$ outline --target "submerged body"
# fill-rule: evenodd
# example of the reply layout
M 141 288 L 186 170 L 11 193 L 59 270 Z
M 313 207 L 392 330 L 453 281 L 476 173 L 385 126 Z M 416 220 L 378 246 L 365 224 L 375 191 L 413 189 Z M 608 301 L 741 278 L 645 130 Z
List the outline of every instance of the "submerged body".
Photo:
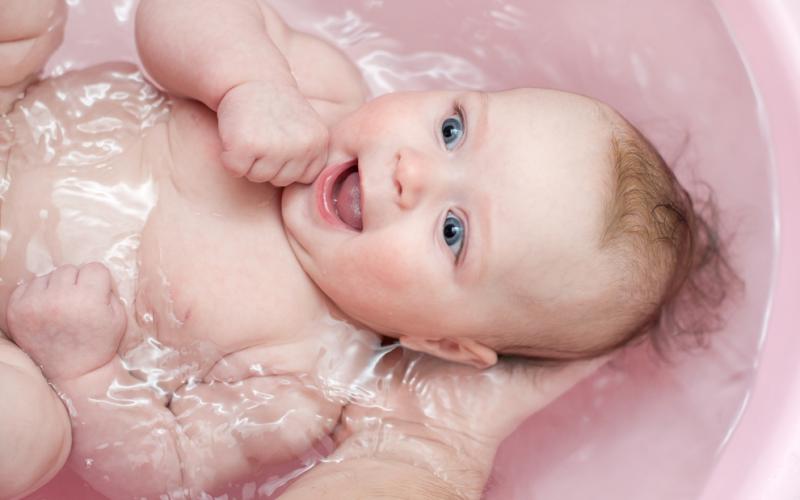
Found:
M 2 230 L 7 236 L 1 262 L 3 306 L 16 284 L 35 274 L 43 274 L 60 265 L 104 262 L 111 270 L 128 311 L 128 328 L 121 346 L 126 352 L 149 333 L 161 343 L 189 354 L 202 374 L 210 369 L 200 350 L 218 358 L 265 344 L 299 344 L 315 334 L 307 326 L 328 316 L 329 308 L 324 297 L 302 271 L 287 244 L 280 216 L 280 188 L 229 177 L 219 166 L 219 142 L 214 114 L 192 101 L 168 99 L 145 80 L 133 65 L 116 64 L 97 67 L 36 84 L 8 116 L 9 130 L 15 134 L 6 165 L 8 186 L 3 197 Z M 34 114 L 57 133 L 43 141 Z M 87 106 L 81 98 L 99 90 Z M 76 96 L 66 103 L 58 95 Z M 302 371 L 290 365 L 280 371 Z M 269 358 L 288 358 L 273 353 Z M 236 317 L 226 311 L 237 310 Z
M 469 482 L 469 497 L 478 495 L 497 445 L 526 415 L 588 373 L 583 369 L 532 382 L 543 398 L 504 400 L 516 385 L 529 388 L 525 367 L 496 365 L 499 354 L 560 360 L 595 358 L 627 342 L 658 313 L 659 305 L 691 270 L 691 221 L 682 215 L 685 200 L 667 167 L 642 137 L 609 107 L 585 97 L 545 89 L 520 89 L 503 92 L 424 92 L 392 94 L 364 103 L 363 85 L 354 66 L 329 44 L 289 30 L 262 0 L 143 0 L 137 14 L 137 39 L 144 66 L 168 94 L 160 94 L 130 65 L 104 65 L 31 85 L 30 72 L 42 66 L 59 25 L 44 15 L 38 38 L 46 49 L 18 53 L 36 58 L 0 89 L 2 170 L 0 324 L 21 350 L 2 338 L 14 356 L 30 355 L 66 401 L 74 431 L 72 462 L 95 487 L 112 496 L 195 495 L 256 473 L 268 465 L 297 457 L 337 427 L 338 457 L 353 459 L 341 467 L 352 474 L 364 457 L 434 475 L 446 483 Z M 365 408 L 346 403 L 346 389 L 362 367 L 388 360 L 387 379 Z M 403 346 L 473 367 L 387 357 L 365 363 L 378 339 L 355 324 L 398 339 Z M 0 15 L 0 37 L 13 52 L 25 37 L 10 31 Z M 653 207 L 671 206 L 675 216 L 653 220 Z M 21 409 L 7 421 L 22 422 L 28 410 Z M 311 479 L 341 470 L 333 464 Z M 56 9 L 64 7 L 60 0 L 40 0 Z M 26 361 L 38 386 L 42 375 Z M 0 351 L 0 370 L 11 359 Z M 487 415 L 502 405 L 503 417 Z M 26 2 L 5 0 L 23 10 Z
M 0 122 L 0 168 L 3 177 L 0 216 L 0 329 L 9 332 L 65 396 L 72 415 L 72 461 L 93 486 L 111 496 L 214 491 L 231 481 L 253 476 L 269 465 L 298 459 L 337 425 L 344 402 L 328 386 L 346 386 L 376 345 L 377 337 L 333 317 L 338 313 L 299 265 L 287 241 L 281 217 L 281 188 L 233 177 L 223 170 L 216 114 L 196 101 L 166 96 L 149 83 L 134 65 L 118 63 L 99 66 L 5 91 L 20 96 Z M 23 310 L 26 303 L 18 285 L 38 275 L 49 281 L 50 309 L 58 312 L 33 326 L 20 321 L 10 326 L 6 308 L 14 289 Z M 342 85 L 361 88 L 350 65 L 332 47 L 309 40 L 310 53 L 335 60 L 324 69 Z M 329 124 L 359 101 L 320 108 L 320 117 Z M 97 301 L 91 292 L 100 289 L 118 298 Z M 75 331 L 69 334 L 66 317 L 71 310 Z M 58 280 L 73 288 L 55 289 Z M 87 317 L 102 318 L 93 326 Z M 27 419 L 22 413 L 10 422 Z M 121 306 L 101 309 L 111 302 Z

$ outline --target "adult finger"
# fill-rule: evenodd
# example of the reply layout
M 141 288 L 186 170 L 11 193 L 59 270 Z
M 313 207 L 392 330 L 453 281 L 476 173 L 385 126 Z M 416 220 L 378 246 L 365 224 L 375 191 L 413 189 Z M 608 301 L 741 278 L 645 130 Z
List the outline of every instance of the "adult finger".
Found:
M 596 371 L 611 359 L 613 354 L 587 360 L 573 361 L 559 366 L 549 367 L 540 367 L 533 375 L 534 390 L 543 406 L 550 403 Z

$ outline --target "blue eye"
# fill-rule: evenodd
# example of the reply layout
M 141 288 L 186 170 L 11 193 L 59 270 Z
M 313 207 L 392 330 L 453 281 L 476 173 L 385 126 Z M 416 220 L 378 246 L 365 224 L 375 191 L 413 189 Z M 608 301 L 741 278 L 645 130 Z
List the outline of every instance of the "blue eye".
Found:
M 459 114 L 454 115 L 444 120 L 441 127 L 442 136 L 445 146 L 449 150 L 454 149 L 459 143 L 464 133 L 464 126 L 460 111 Z
M 465 231 L 465 225 L 461 219 L 451 212 L 448 212 L 443 225 L 443 236 L 446 243 L 457 258 L 461 252 L 464 243 Z

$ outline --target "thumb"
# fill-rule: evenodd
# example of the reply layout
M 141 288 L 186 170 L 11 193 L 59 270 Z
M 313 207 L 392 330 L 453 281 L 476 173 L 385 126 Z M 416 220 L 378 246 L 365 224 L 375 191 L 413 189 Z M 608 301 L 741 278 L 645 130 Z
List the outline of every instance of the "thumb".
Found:
M 557 366 L 545 367 L 532 367 L 532 381 L 534 394 L 540 406 L 533 411 L 544 407 L 568 391 L 573 387 L 596 371 L 614 356 L 606 355 L 601 357 L 584 360 L 574 361 Z
M 612 355 L 586 360 L 574 361 L 554 366 L 543 366 L 528 362 L 515 363 L 501 368 L 507 371 L 507 378 L 504 383 L 506 391 L 496 391 L 503 399 L 502 405 L 503 409 L 502 417 L 496 416 L 494 420 L 495 427 L 494 432 L 498 438 L 504 439 L 529 417 L 547 406 L 609 361 Z M 509 395 L 509 390 L 515 393 Z

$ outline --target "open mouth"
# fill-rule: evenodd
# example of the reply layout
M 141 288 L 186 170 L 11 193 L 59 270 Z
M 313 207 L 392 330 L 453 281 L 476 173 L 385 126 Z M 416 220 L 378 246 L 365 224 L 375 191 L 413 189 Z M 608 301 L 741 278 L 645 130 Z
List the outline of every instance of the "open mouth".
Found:
M 332 187 L 331 199 L 333 211 L 338 218 L 348 226 L 358 231 L 362 230 L 361 190 L 359 173 L 357 163 L 342 171 L 334 181 Z

